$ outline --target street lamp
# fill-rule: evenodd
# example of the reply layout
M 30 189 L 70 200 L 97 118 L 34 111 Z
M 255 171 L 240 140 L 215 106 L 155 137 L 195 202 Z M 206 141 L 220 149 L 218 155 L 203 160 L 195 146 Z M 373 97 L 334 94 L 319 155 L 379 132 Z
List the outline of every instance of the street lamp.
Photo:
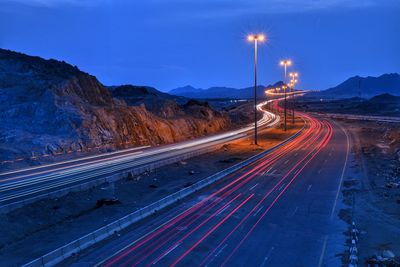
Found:
M 282 60 L 281 62 L 280 60 L 280 65 L 283 66 L 284 66 L 284 102 L 284 129 L 286 132 L 287 128 L 287 100 L 286 85 L 287 67 L 292 65 L 292 61 L 290 60 Z
M 254 144 L 258 146 L 257 137 L 257 60 L 258 46 L 258 42 L 262 42 L 266 39 L 264 35 L 262 34 L 250 34 L 252 35 L 248 35 L 247 40 L 250 42 L 254 42 Z
M 298 82 L 297 77 L 298 79 L 298 73 L 296 72 L 292 72 L 288 74 L 291 78 L 291 82 L 292 96 L 292 122 L 294 125 L 294 116 L 295 116 L 294 112 L 295 101 L 294 92 L 295 88 L 294 87 L 297 82 Z

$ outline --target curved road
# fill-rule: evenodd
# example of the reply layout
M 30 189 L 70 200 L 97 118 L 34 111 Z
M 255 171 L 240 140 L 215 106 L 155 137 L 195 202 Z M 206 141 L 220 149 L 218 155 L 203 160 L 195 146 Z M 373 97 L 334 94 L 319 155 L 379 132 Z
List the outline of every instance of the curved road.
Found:
M 246 136 L 253 128 L 253 124 L 244 128 L 206 137 L 164 146 L 149 148 L 144 147 L 130 149 L 109 153 L 40 166 L 2 173 L 0 173 L 0 207 L 8 204 L 35 197 L 44 195 L 61 189 L 66 188 L 86 182 L 102 178 L 124 171 L 139 167 L 145 166 L 159 161 L 191 153 Z M 258 104 L 257 109 L 263 112 L 263 117 L 258 121 L 259 127 L 272 127 L 279 122 L 279 117 L 272 113 L 262 109 L 262 107 L 271 101 L 266 101 Z
M 340 187 L 347 165 L 350 144 L 346 132 L 334 123 L 301 114 L 306 121 L 306 128 L 297 138 L 261 159 L 175 205 L 123 231 L 120 236 L 116 236 L 89 249 L 78 256 L 63 263 L 64 266 L 228 266 L 341 266 L 341 256 L 336 254 L 343 252 L 345 241 L 341 239 L 343 230 L 337 218 Z

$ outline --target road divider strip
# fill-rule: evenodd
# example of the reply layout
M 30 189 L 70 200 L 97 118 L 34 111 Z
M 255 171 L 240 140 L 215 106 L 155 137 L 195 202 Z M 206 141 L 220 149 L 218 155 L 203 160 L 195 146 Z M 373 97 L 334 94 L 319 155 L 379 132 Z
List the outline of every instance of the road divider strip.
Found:
M 258 160 L 296 138 L 305 128 L 305 125 L 301 129 L 290 137 L 273 147 L 264 151 L 245 160 L 226 169 L 197 182 L 189 187 L 182 189 L 151 204 L 135 211 L 82 237 L 71 242 L 44 255 L 22 266 L 23 267 L 44 267 L 53 266 L 74 255 L 95 244 L 100 242 L 139 221 L 150 216 L 162 209 L 167 207 L 188 196 L 216 182 L 252 163 Z

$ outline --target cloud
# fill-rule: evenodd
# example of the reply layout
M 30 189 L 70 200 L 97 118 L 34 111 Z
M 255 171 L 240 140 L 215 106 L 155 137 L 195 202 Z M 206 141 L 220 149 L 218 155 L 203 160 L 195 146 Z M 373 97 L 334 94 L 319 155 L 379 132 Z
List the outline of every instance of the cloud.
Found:
M 75 0 L 0 0 L 12 4 L 17 4 L 35 7 L 58 8 L 67 7 L 103 7 L 112 10 L 116 7 L 116 9 L 126 9 L 134 11 L 145 10 L 152 12 L 157 12 L 172 16 L 179 14 L 183 17 L 196 17 L 200 18 L 221 17 L 234 17 L 252 14 L 274 14 L 299 13 L 337 9 L 353 9 L 395 5 L 400 6 L 399 0 L 251 0 L 170 0 Z

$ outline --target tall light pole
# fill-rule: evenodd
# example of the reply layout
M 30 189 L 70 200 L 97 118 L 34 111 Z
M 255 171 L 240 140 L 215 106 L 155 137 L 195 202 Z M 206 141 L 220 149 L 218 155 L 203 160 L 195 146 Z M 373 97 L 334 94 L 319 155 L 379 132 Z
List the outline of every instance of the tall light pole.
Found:
M 292 65 L 292 61 L 290 60 L 282 60 L 281 62 L 280 60 L 280 65 L 283 66 L 284 66 L 284 102 L 284 129 L 286 132 L 287 128 L 287 88 L 286 83 L 287 71 L 287 67 Z
M 298 73 L 296 72 L 293 72 L 289 73 L 289 75 L 291 78 L 292 97 L 292 124 L 294 124 L 294 111 L 295 113 L 294 108 L 295 102 L 294 91 L 295 87 L 294 89 L 296 82 L 297 84 Z
M 258 42 L 262 42 L 265 40 L 265 36 L 262 34 L 257 34 L 253 35 L 254 34 L 247 36 L 248 41 L 253 42 L 254 42 L 254 144 L 258 146 L 257 133 L 257 67 L 258 47 Z

